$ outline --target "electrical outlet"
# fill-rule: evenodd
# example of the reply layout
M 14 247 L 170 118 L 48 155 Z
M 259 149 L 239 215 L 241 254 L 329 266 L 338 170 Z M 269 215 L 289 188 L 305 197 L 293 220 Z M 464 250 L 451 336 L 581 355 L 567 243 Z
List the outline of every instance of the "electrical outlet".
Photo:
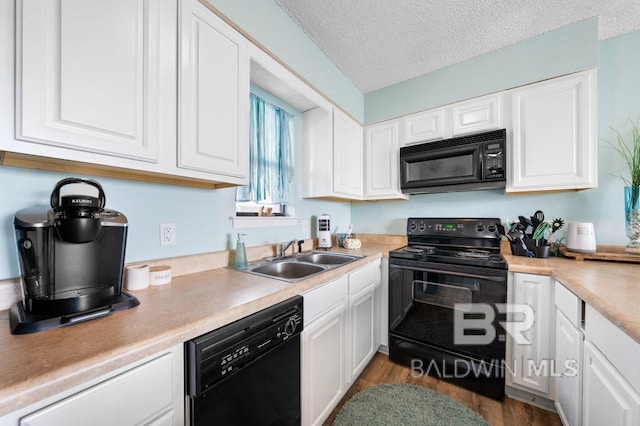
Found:
M 304 233 L 308 232 L 308 221 L 303 219 L 302 222 L 302 232 Z
M 169 224 L 160 224 L 160 246 L 174 245 L 176 242 L 176 226 L 174 222 Z

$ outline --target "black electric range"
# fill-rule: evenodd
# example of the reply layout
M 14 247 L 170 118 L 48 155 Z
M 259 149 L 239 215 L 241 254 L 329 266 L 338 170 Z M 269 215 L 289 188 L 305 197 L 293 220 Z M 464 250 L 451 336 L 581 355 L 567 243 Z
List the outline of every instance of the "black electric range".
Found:
M 408 366 L 415 370 L 443 379 L 486 396 L 500 400 L 504 397 L 505 371 L 506 332 L 502 325 L 506 319 L 500 308 L 506 303 L 507 276 L 507 264 L 500 252 L 500 220 L 496 218 L 408 218 L 407 223 L 408 246 L 389 252 L 389 355 L 391 360 Z

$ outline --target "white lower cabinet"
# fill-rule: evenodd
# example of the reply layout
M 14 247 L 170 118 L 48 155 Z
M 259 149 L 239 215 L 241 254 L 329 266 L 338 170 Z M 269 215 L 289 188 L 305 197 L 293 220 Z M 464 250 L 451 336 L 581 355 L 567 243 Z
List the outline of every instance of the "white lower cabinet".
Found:
M 581 300 L 556 280 L 554 288 L 554 296 L 556 311 L 555 336 L 555 398 L 554 405 L 564 425 L 580 425 L 582 412 L 582 366 L 583 346 L 582 317 Z
M 179 344 L 170 349 L 60 394 L 0 418 L 0 426 L 47 426 L 88 425 L 96 426 L 129 425 L 165 425 L 184 425 L 184 383 L 183 346 Z
M 381 279 L 381 262 L 377 261 L 349 274 L 349 326 L 348 341 L 349 359 L 347 383 L 351 384 L 364 369 L 376 352 L 380 344 L 379 326 L 381 318 L 381 309 L 379 296 Z
M 584 346 L 584 352 L 583 425 L 588 426 L 612 425 L 621 426 L 636 426 L 640 424 L 640 396 L 610 362 L 588 340 Z
M 302 382 L 301 391 L 302 425 L 317 425 L 323 423 L 347 391 L 349 386 L 362 371 L 374 355 L 380 344 L 380 261 L 375 261 L 351 273 L 304 294 L 304 328 L 302 333 L 301 378 Z
M 556 337 L 555 364 L 557 372 L 555 379 L 555 406 L 564 425 L 581 425 L 582 391 L 582 358 L 583 336 L 581 331 L 558 309 L 556 313 Z
M 301 395 L 302 425 L 314 425 L 321 424 L 331 412 L 334 406 L 339 402 L 346 390 L 346 361 L 347 307 L 346 303 L 348 287 L 348 277 L 344 276 L 304 294 L 304 325 L 301 342 L 302 346 L 301 353 Z
M 553 386 L 551 385 L 550 374 L 553 367 L 550 360 L 553 353 L 554 341 L 554 312 L 551 308 L 553 304 L 553 282 L 550 276 L 545 276 L 520 273 L 514 273 L 510 287 L 510 301 L 518 306 L 524 307 L 529 306 L 534 317 L 528 320 L 532 326 L 524 328 L 521 333 L 525 340 L 519 343 L 513 337 L 514 332 L 508 334 L 508 343 L 511 355 L 509 359 L 512 372 L 507 383 L 515 387 L 529 392 L 533 392 L 546 398 L 553 399 Z

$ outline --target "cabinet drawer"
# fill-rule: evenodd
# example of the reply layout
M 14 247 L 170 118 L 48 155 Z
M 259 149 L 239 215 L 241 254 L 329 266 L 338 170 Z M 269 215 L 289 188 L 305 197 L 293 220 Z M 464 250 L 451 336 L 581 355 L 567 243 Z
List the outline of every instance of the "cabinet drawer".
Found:
M 638 361 L 640 358 L 640 344 L 635 341 L 616 326 L 587 304 L 586 310 L 585 331 L 587 340 L 591 341 L 607 358 L 629 383 L 640 393 L 640 364 Z
M 349 274 L 349 295 L 353 295 L 357 293 L 362 289 L 373 283 L 380 283 L 381 279 L 380 259 L 375 261 Z
M 555 281 L 555 304 L 558 308 L 576 328 L 580 328 L 581 324 L 581 300 L 564 286 L 560 281 Z
M 305 327 L 330 308 L 339 302 L 345 300 L 347 296 L 347 276 L 343 276 L 322 286 L 303 294 L 304 318 L 304 325 Z
M 182 386 L 182 383 L 173 383 L 172 376 L 172 360 L 173 354 L 166 354 L 158 358 L 61 401 L 25 417 L 20 420 L 20 426 L 48 426 L 77 424 L 92 425 L 128 425 L 139 424 L 148 419 L 152 420 L 157 414 L 165 410 L 173 404 L 173 390 L 175 386 Z

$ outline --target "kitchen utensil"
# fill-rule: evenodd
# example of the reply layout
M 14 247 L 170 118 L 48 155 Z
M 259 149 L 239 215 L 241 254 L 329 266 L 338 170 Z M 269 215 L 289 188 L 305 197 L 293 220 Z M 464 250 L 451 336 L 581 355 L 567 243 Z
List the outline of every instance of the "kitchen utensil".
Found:
M 596 241 L 593 223 L 581 222 L 568 223 L 566 246 L 568 251 L 583 253 L 596 253 Z
M 533 226 L 530 219 L 528 219 L 523 216 L 518 216 L 519 220 L 522 227 L 522 231 L 526 236 L 529 229 L 529 228 Z
M 544 221 L 544 214 L 541 210 L 537 210 L 534 214 L 534 215 L 530 217 L 531 222 L 534 230 Z
M 534 240 L 538 240 L 543 239 L 546 232 L 550 229 L 552 225 L 547 222 L 541 222 L 535 229 L 533 234 L 533 238 Z
M 515 240 L 519 241 L 520 244 L 523 249 L 526 256 L 529 257 L 535 257 L 535 255 L 532 251 L 528 249 L 523 239 L 525 235 L 523 231 L 516 229 L 512 235 L 514 235 L 515 239 Z
M 564 220 L 561 219 L 561 218 L 557 218 L 553 220 L 552 225 L 552 229 L 551 233 L 553 234 L 554 233 L 558 230 L 562 228 L 564 225 Z

